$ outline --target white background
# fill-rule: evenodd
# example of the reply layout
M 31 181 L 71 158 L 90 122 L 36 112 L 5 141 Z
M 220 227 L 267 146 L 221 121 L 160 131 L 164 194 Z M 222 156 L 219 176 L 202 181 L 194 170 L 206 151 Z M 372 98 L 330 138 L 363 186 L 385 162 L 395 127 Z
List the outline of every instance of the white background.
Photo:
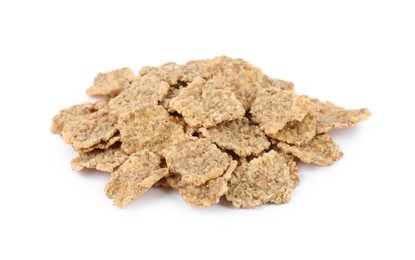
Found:
M 414 135 L 415 39 L 415 10 L 410 1 L 285 1 L 281 3 L 274 1 L 130 1 L 78 1 L 0 1 L 0 53 L 1 119 L 0 259 L 144 259 L 160 257 L 167 259 L 244 259 L 414 259 L 415 205 Z M 301 183 L 294 193 L 290 203 L 282 206 L 266 205 L 250 210 L 233 209 L 226 204 L 204 209 L 189 207 L 174 191 L 152 190 L 123 210 L 114 207 L 103 191 L 109 175 L 92 171 L 79 173 L 71 171 L 69 163 L 76 153 L 61 138 L 49 132 L 51 118 L 62 108 L 90 100 L 84 92 L 96 74 L 128 65 L 136 72 L 144 65 L 160 65 L 168 60 L 182 63 L 192 59 L 209 58 L 222 54 L 242 58 L 261 68 L 267 75 L 295 82 L 298 93 L 328 100 L 348 108 L 368 107 L 373 114 L 370 120 L 350 129 L 334 132 L 333 136 L 345 154 L 342 160 L 330 167 L 301 166 Z

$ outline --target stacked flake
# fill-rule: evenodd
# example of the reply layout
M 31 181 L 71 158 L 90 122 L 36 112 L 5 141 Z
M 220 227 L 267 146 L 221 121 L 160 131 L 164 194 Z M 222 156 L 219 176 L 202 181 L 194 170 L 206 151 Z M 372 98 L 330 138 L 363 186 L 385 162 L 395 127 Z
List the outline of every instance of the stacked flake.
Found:
M 137 77 L 128 67 L 97 75 L 92 87 L 87 89 L 87 94 L 101 97 L 97 102 L 77 105 L 63 110 L 53 118 L 51 131 L 62 136 L 80 155 L 70 162 L 74 170 L 90 168 L 111 173 L 110 180 L 105 189 L 107 196 L 113 200 L 116 206 L 123 207 L 155 185 L 176 189 L 187 203 L 196 206 L 207 207 L 217 203 L 223 195 L 236 207 L 251 208 L 267 203 L 281 204 L 290 201 L 292 190 L 300 183 L 296 162 L 297 158 L 303 162 L 324 166 L 332 164 L 342 157 L 342 153 L 327 133 L 331 130 L 351 126 L 368 118 L 371 114 L 367 109 L 347 110 L 331 103 L 295 94 L 293 83 L 270 78 L 259 69 L 242 60 L 223 56 L 208 60 L 191 61 L 183 65 L 168 63 L 160 67 L 143 67 Z

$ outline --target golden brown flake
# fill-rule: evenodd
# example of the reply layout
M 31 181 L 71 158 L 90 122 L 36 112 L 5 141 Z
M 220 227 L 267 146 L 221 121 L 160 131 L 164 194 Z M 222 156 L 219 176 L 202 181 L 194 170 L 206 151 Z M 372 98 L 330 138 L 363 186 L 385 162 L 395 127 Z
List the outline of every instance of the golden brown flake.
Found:
M 183 134 L 183 129 L 181 125 L 174 122 L 174 120 L 164 108 L 159 105 L 148 104 L 137 107 L 129 112 L 125 113 L 119 117 L 119 127 L 121 135 L 122 147 L 123 151 L 130 154 L 143 149 L 148 149 L 157 153 L 169 144 L 171 138 L 174 138 L 178 135 Z
M 65 141 L 73 146 L 76 151 L 89 148 L 102 142 L 106 142 L 109 140 L 118 132 L 117 119 L 109 113 L 108 109 L 99 102 L 95 104 L 87 104 L 74 106 L 67 109 L 62 110 L 58 115 L 54 117 L 51 128 L 52 132 L 61 134 Z
M 260 125 L 261 129 L 270 137 L 275 138 L 277 133 L 284 127 L 287 122 L 295 120 L 302 120 L 310 108 L 307 101 L 304 97 L 300 97 L 290 90 L 283 90 L 276 88 L 266 88 L 261 91 L 258 97 L 252 105 L 250 112 L 252 115 L 252 120 Z
M 97 149 L 88 153 L 83 153 L 78 156 L 71 161 L 71 165 L 74 171 L 79 171 L 85 168 L 96 169 L 100 171 L 109 172 L 113 172 L 115 168 L 119 166 L 125 162 L 129 157 L 118 148 L 110 148 L 105 150 Z
M 308 163 L 312 163 L 317 165 L 324 166 L 330 165 L 341 158 L 343 154 L 339 149 L 338 145 L 334 142 L 328 134 L 321 134 L 314 137 L 308 144 L 300 146 L 292 146 L 282 142 L 277 144 L 278 148 L 285 152 L 293 155 L 298 158 L 303 162 Z
M 193 127 L 211 127 L 223 121 L 228 121 L 242 117 L 246 113 L 242 105 L 236 98 L 234 94 L 230 90 L 216 89 L 206 84 L 205 80 L 199 77 L 187 86 L 188 87 L 182 89 L 170 102 L 172 108 L 183 116 L 186 123 Z
M 221 56 L 213 59 L 209 67 L 209 72 L 213 75 L 211 79 L 209 79 L 207 84 L 215 88 L 232 91 L 236 97 L 242 104 L 245 110 L 249 110 L 264 82 L 264 75 L 262 71 L 241 59 L 233 59 L 225 56 Z
M 317 124 L 314 119 L 314 118 L 311 114 L 307 114 L 301 121 L 296 120 L 287 123 L 284 128 L 277 132 L 273 137 L 278 140 L 289 144 L 293 144 L 298 146 L 300 145 L 309 143 L 316 134 L 316 130 Z
M 150 104 L 157 105 L 167 94 L 169 90 L 169 85 L 165 82 L 157 78 L 153 77 L 138 77 L 131 83 L 131 87 L 121 92 L 118 96 L 110 100 L 109 106 L 111 113 L 117 116 L 119 116 L 130 111 L 139 106 L 146 104 Z
M 107 196 L 113 200 L 115 205 L 121 208 L 125 206 L 134 199 L 139 197 L 153 186 L 158 181 L 169 174 L 167 168 L 160 168 L 160 162 L 161 158 L 157 155 L 148 150 L 143 150 L 129 156 L 129 158 L 122 164 L 118 170 L 111 174 L 110 180 L 105 189 Z
M 359 122 L 367 120 L 371 114 L 369 110 L 365 108 L 356 110 L 347 110 L 332 103 L 328 102 L 322 102 L 317 99 L 309 98 L 309 102 L 311 105 L 311 111 L 317 124 L 317 133 L 324 133 L 329 131 L 329 130 L 342 128 L 351 126 Z
M 239 166 L 237 167 L 228 183 L 229 189 L 226 195 L 227 199 L 232 202 L 235 207 L 252 208 L 265 203 L 270 202 L 281 204 L 288 202 L 290 200 L 292 191 L 294 189 L 295 183 L 290 173 L 290 168 L 287 164 L 285 156 L 273 150 L 249 162 L 244 162 Z
M 258 155 L 270 146 L 270 143 L 264 133 L 260 130 L 258 126 L 250 125 L 248 118 L 244 118 L 240 119 L 227 122 L 223 122 L 214 127 L 208 129 L 202 128 L 200 131 L 204 137 L 209 139 L 223 149 L 234 151 L 238 155 L 242 157 L 246 157 L 250 155 Z
M 189 185 L 179 188 L 179 193 L 184 199 L 187 203 L 193 206 L 204 207 L 208 207 L 214 204 L 217 204 L 222 196 L 225 195 L 228 190 L 228 186 L 227 183 L 231 177 L 232 173 L 235 169 L 237 165 L 237 161 L 231 161 L 228 168 L 223 176 L 210 180 L 203 184 L 199 186 Z
M 206 139 L 202 139 L 195 137 L 184 135 L 180 136 L 177 136 L 173 143 L 162 150 L 162 155 L 166 160 L 168 168 L 172 173 L 181 175 L 181 181 L 185 184 L 189 184 L 199 186 L 205 183 L 209 180 L 222 176 L 229 165 L 229 159 L 227 154 L 220 151 L 216 146 Z
M 99 73 L 95 78 L 93 86 L 92 86 L 86 90 L 86 94 L 93 96 L 98 95 L 109 96 L 111 97 L 116 95 L 125 89 L 129 87 L 134 78 L 134 74 L 131 69 L 127 68 L 122 68 L 116 70 L 105 73 Z

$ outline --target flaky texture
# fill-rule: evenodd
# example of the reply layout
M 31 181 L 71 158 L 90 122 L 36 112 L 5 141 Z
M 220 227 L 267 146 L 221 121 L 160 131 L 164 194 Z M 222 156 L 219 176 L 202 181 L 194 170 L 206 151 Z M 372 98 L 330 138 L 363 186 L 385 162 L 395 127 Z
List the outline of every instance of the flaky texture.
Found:
M 177 135 L 183 134 L 182 126 L 174 121 L 166 110 L 162 106 L 149 104 L 138 107 L 131 111 L 120 116 L 118 122 L 121 135 L 122 147 L 123 151 L 130 154 L 143 149 L 148 149 L 154 152 L 159 152 L 168 145 L 172 138 Z
M 316 165 L 325 166 L 330 165 L 341 158 L 343 154 L 339 149 L 338 145 L 334 142 L 328 134 L 321 134 L 314 137 L 311 142 L 305 145 L 299 146 L 288 145 L 288 144 L 282 142 L 277 145 L 281 150 L 285 152 L 293 155 L 301 160 L 302 162 L 316 164 Z
M 252 115 L 252 121 L 258 124 L 263 131 L 269 136 L 275 138 L 278 132 L 285 126 L 287 122 L 295 120 L 301 120 L 305 116 L 309 109 L 309 106 L 307 102 L 304 98 L 296 96 L 294 92 L 290 90 L 281 90 L 277 88 L 266 88 L 261 91 L 252 105 L 250 112 Z
M 169 90 L 169 85 L 165 82 L 157 78 L 148 76 L 149 77 L 138 77 L 131 83 L 131 87 L 127 89 L 122 92 L 116 97 L 112 99 L 109 103 L 109 107 L 112 114 L 119 116 L 132 110 L 137 107 L 145 104 L 156 105 L 166 96 Z
M 170 103 L 172 108 L 183 116 L 186 123 L 193 127 L 212 127 L 223 121 L 228 121 L 242 117 L 246 113 L 242 105 L 236 98 L 234 94 L 230 90 L 216 89 L 206 84 L 205 80 L 199 77 L 198 77 L 184 89 L 180 90 L 177 96 L 171 99 Z
M 181 175 L 181 181 L 185 184 L 190 184 L 199 186 L 210 180 L 214 179 L 223 175 L 228 167 L 230 162 L 229 158 L 227 154 L 219 150 L 216 146 L 206 139 L 202 139 L 195 137 L 184 135 L 175 139 L 173 144 L 163 149 L 161 154 L 166 160 L 167 166 L 172 173 Z
M 285 156 L 275 151 L 271 151 L 249 162 L 244 162 L 236 168 L 228 184 L 229 189 L 226 195 L 227 199 L 237 208 L 252 208 L 265 203 L 270 202 L 278 204 L 282 204 L 287 202 L 290 200 L 292 191 L 294 189 L 295 183 L 290 173 L 290 168 L 287 164 Z
M 317 99 L 309 98 L 309 102 L 311 105 L 310 109 L 314 116 L 314 120 L 317 125 L 317 133 L 325 133 L 333 129 L 336 129 L 353 126 L 355 124 L 359 122 L 367 120 L 371 114 L 369 110 L 365 108 L 356 110 L 347 110 L 332 103 L 328 102 L 322 102 Z
M 235 169 L 237 165 L 237 161 L 231 161 L 227 170 L 226 170 L 225 174 L 220 177 L 210 180 L 203 184 L 199 186 L 191 185 L 185 185 L 181 186 L 177 183 L 173 185 L 170 181 L 170 185 L 177 188 L 179 193 L 184 199 L 187 203 L 193 206 L 204 207 L 208 207 L 219 202 L 221 197 L 225 195 L 228 190 L 228 186 L 227 183 L 231 177 L 232 173 Z
M 123 68 L 105 73 L 99 73 L 95 78 L 93 86 L 92 86 L 86 90 L 86 93 L 91 96 L 100 95 L 112 97 L 116 95 L 123 90 L 129 87 L 134 78 L 134 74 L 131 69 L 127 68 Z
M 246 157 L 252 155 L 258 155 L 270 146 L 270 143 L 264 133 L 260 130 L 258 126 L 251 125 L 246 117 L 241 119 L 235 120 L 228 122 L 223 122 L 216 126 L 208 129 L 202 128 L 200 131 L 202 135 L 218 145 L 220 147 L 225 150 L 231 150 L 241 157 Z
M 95 104 L 88 103 L 83 105 L 77 105 L 61 111 L 53 120 L 51 130 L 55 133 L 61 134 L 65 141 L 70 144 L 78 151 L 84 149 L 89 148 L 102 142 L 106 142 L 109 140 L 118 132 L 117 119 L 109 113 L 107 106 L 104 106 L 98 102 Z
M 121 208 L 125 206 L 134 199 L 139 197 L 153 186 L 158 181 L 169 174 L 168 170 L 165 168 L 160 168 L 160 162 L 161 158 L 157 155 L 148 150 L 143 150 L 129 156 L 129 158 L 122 164 L 118 170 L 111 174 L 110 180 L 105 189 L 107 196 L 113 200 L 115 205 Z
M 71 165 L 74 171 L 79 171 L 85 168 L 96 169 L 100 171 L 109 172 L 113 172 L 115 168 L 119 166 L 125 162 L 129 157 L 119 149 L 121 148 L 110 148 L 108 149 L 97 149 L 88 153 L 83 153 L 78 156 L 71 161 Z
M 298 161 L 320 165 L 330 165 L 342 157 L 342 153 L 327 133 L 331 130 L 351 126 L 368 118 L 371 114 L 367 109 L 347 110 L 331 103 L 295 94 L 294 83 L 267 76 L 258 68 L 241 59 L 220 56 L 212 59 L 195 60 L 182 64 L 169 62 L 159 67 L 151 66 L 143 67 L 136 76 L 128 67 L 98 74 L 92 87 L 87 89 L 87 94 L 100 97 L 97 102 L 77 105 L 64 109 L 53 118 L 51 131 L 61 136 L 79 154 L 71 163 L 74 170 L 89 168 L 113 173 L 106 187 L 106 193 L 118 207 L 123 207 L 152 187 L 174 188 L 189 205 L 207 207 L 217 203 L 225 194 L 235 207 L 251 208 L 266 203 L 282 204 L 289 201 L 293 190 L 300 182 Z

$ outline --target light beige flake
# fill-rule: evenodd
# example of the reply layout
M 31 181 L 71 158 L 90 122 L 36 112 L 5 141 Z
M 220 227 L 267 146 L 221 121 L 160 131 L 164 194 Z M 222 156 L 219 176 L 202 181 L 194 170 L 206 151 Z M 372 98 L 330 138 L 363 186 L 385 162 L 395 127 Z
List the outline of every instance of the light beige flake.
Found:
M 211 76 L 208 72 L 208 66 L 211 62 L 211 60 L 199 60 L 195 61 L 191 61 L 183 65 L 179 65 L 173 62 L 167 63 L 159 67 L 146 66 L 141 69 L 139 73 L 142 76 L 153 76 L 165 81 L 172 86 L 176 86 L 180 84 L 185 84 L 191 82 L 194 78 L 199 77 L 207 78 Z
M 58 115 L 54 117 L 51 128 L 52 132 L 61 134 L 65 141 L 73 146 L 75 150 L 80 151 L 94 146 L 102 142 L 106 142 L 112 138 L 118 131 L 117 123 L 117 119 L 109 113 L 108 108 L 101 103 L 103 102 L 98 102 L 95 104 L 87 104 L 75 106 L 61 111 Z
M 300 145 L 309 143 L 316 134 L 316 130 L 317 124 L 314 119 L 314 118 L 311 114 L 307 114 L 301 121 L 296 120 L 289 122 L 285 125 L 283 129 L 276 133 L 273 137 L 278 140 L 289 144 L 293 144 L 298 146 Z
M 242 105 L 231 91 L 220 89 L 215 89 L 205 84 L 205 80 L 199 77 L 197 78 L 185 88 L 180 90 L 179 94 L 170 101 L 172 108 L 183 116 L 186 123 L 193 127 L 211 127 L 223 121 L 228 121 L 242 117 L 246 113 Z
M 202 134 L 204 136 L 209 139 L 220 147 L 225 150 L 231 150 L 241 157 L 246 157 L 252 155 L 258 155 L 270 146 L 270 143 L 264 133 L 260 130 L 258 126 L 250 125 L 248 118 L 243 118 L 227 122 L 223 122 L 214 127 L 208 129 L 202 128 L 199 130 Z
M 239 166 L 237 167 L 228 183 L 229 189 L 226 195 L 227 199 L 236 207 L 251 208 L 270 202 L 278 204 L 282 204 L 287 202 L 290 200 L 292 191 L 294 189 L 295 183 L 290 173 L 290 168 L 287 164 L 285 156 L 273 150 L 249 162 L 244 162 Z
M 341 158 L 343 154 L 339 149 L 338 145 L 334 142 L 328 134 L 321 134 L 314 137 L 308 144 L 300 146 L 292 146 L 288 144 L 282 142 L 277 144 L 278 148 L 280 148 L 283 152 L 294 155 L 295 157 L 299 158 L 302 162 L 316 164 L 316 165 L 325 166 L 330 165 Z
M 229 90 L 233 92 L 238 100 L 241 102 L 245 110 L 249 110 L 253 101 L 255 100 L 258 92 L 263 84 L 264 79 L 264 75 L 262 71 L 241 59 L 233 59 L 225 56 L 221 56 L 213 59 L 209 67 L 209 73 L 213 75 L 211 79 L 208 80 L 208 85 L 218 89 Z
M 118 148 L 110 148 L 105 150 L 97 149 L 88 153 L 83 153 L 78 156 L 71 161 L 72 170 L 79 171 L 85 168 L 96 169 L 100 171 L 109 172 L 113 172 L 115 168 L 119 166 L 125 162 L 129 157 Z
M 351 110 L 347 110 L 332 103 L 328 102 L 322 102 L 317 99 L 309 98 L 309 102 L 311 105 L 311 111 L 317 124 L 317 133 L 324 133 L 329 131 L 329 130 L 342 128 L 351 126 L 359 122 L 367 120 L 371 114 L 369 110 L 364 108 L 365 109 Z
M 276 88 L 282 90 L 288 90 L 293 91 L 294 89 L 294 85 L 292 82 L 288 82 L 283 80 L 271 78 L 268 78 L 266 75 L 264 80 L 265 84 L 265 88 L 270 87 Z
M 266 88 L 261 91 L 252 106 L 250 112 L 252 116 L 252 121 L 259 124 L 260 128 L 270 137 L 275 138 L 277 133 L 284 127 L 287 122 L 295 120 L 302 120 L 308 111 L 309 107 L 306 98 L 297 96 L 292 90 L 282 90 L 275 88 Z
M 93 96 L 98 95 L 109 96 L 111 97 L 116 95 L 125 89 L 129 87 L 134 78 L 134 74 L 131 69 L 127 68 L 122 68 L 116 70 L 105 73 L 99 73 L 95 78 L 93 86 L 92 86 L 86 90 L 87 94 Z
M 110 148 L 113 145 L 121 140 L 121 136 L 118 134 L 116 134 L 107 141 L 103 141 L 99 143 L 88 148 L 84 148 L 78 149 L 78 152 L 81 153 L 88 153 L 92 151 L 97 149 L 101 149 L 101 150 Z
M 157 105 L 167 94 L 169 90 L 169 85 L 165 82 L 157 78 L 148 76 L 149 77 L 138 77 L 131 83 L 131 87 L 127 89 L 122 92 L 116 97 L 112 99 L 109 103 L 109 107 L 112 114 L 119 116 L 130 111 L 139 106 L 146 104 L 152 104 Z
M 199 186 L 191 185 L 186 185 L 178 189 L 179 193 L 184 199 L 187 203 L 193 206 L 204 207 L 208 207 L 214 204 L 217 204 L 222 196 L 225 195 L 228 190 L 228 186 L 227 183 L 231 177 L 232 173 L 235 169 L 237 165 L 237 161 L 231 161 L 228 168 L 223 176 L 210 180 L 203 184 Z
M 176 136 L 183 134 L 183 129 L 181 125 L 174 122 L 174 120 L 162 106 L 157 105 L 147 104 L 138 107 L 131 111 L 120 116 L 118 122 L 121 135 L 122 147 L 123 151 L 130 154 L 143 149 L 148 149 L 157 153 L 161 151 L 164 147 L 168 145 L 169 141 Z
M 148 150 L 144 150 L 133 154 L 120 166 L 118 170 L 111 174 L 110 180 L 105 189 L 107 196 L 113 200 L 115 205 L 121 208 L 125 206 L 134 199 L 137 198 L 147 191 L 158 181 L 169 174 L 167 168 L 160 168 L 160 157 Z
M 214 179 L 223 175 L 229 164 L 229 159 L 227 154 L 220 151 L 216 146 L 206 139 L 199 138 L 185 135 L 183 135 L 174 139 L 174 143 L 162 150 L 162 155 L 166 160 L 167 166 L 172 173 L 181 175 L 181 181 L 185 184 L 189 184 L 199 186 L 205 183 L 209 180 Z

